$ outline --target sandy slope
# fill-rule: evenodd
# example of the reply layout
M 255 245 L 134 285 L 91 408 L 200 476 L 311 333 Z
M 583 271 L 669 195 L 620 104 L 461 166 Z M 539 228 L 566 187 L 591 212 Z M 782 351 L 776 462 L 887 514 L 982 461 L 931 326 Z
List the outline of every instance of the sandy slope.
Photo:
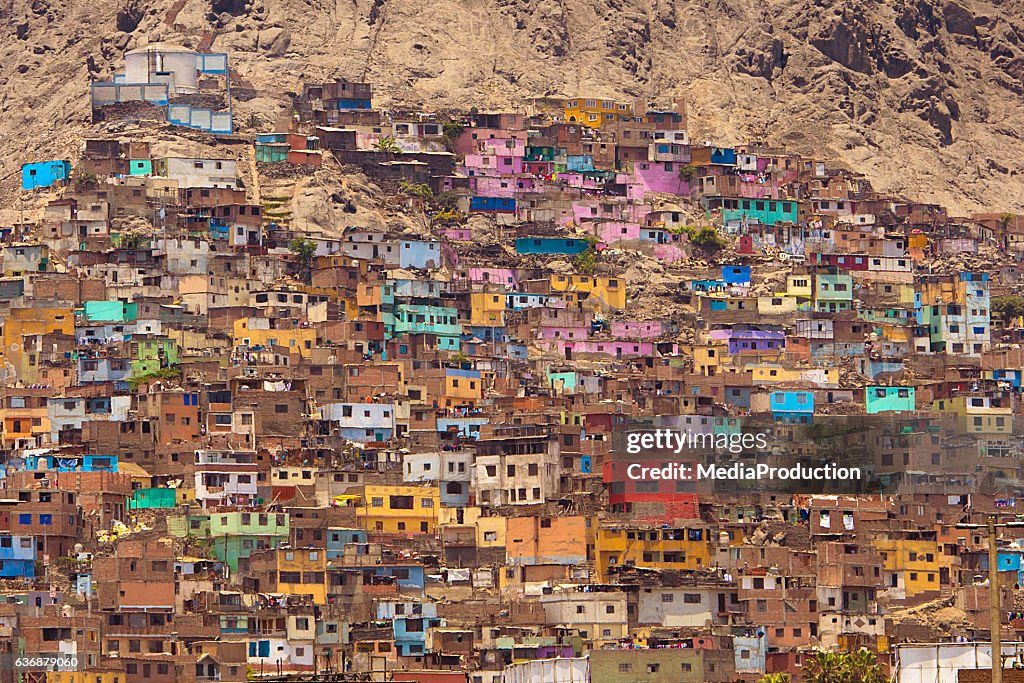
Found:
M 693 139 L 713 138 L 728 143 L 761 140 L 839 159 L 870 177 L 876 187 L 946 204 L 957 210 L 1024 210 L 1024 144 L 1024 3 L 1019 0 L 854 0 L 837 4 L 823 0 L 602 0 L 457 0 L 437 3 L 403 0 L 143 0 L 144 17 L 131 33 L 117 31 L 118 1 L 0 0 L 0 142 L 5 150 L 0 167 L 0 190 L 11 191 L 17 165 L 30 159 L 72 154 L 87 119 L 89 75 L 106 77 L 120 62 L 121 50 L 158 39 L 197 45 L 205 35 L 214 35 L 213 50 L 231 50 L 234 69 L 254 90 L 252 100 L 239 104 L 240 119 L 252 110 L 271 121 L 286 111 L 278 93 L 299 88 L 302 78 L 367 77 L 378 85 L 380 103 L 489 108 L 510 107 L 538 97 L 580 94 L 689 100 Z

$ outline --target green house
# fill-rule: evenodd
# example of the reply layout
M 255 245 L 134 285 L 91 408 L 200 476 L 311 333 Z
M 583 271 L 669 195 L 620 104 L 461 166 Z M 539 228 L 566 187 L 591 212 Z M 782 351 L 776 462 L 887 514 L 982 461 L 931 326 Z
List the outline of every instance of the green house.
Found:
M 884 412 L 913 412 L 916 407 L 916 393 L 914 387 L 906 387 L 870 386 L 865 388 L 865 402 L 867 414 L 876 414 Z
M 168 338 L 159 337 L 146 339 L 136 339 L 132 341 L 131 377 L 139 377 L 154 372 L 163 368 L 171 367 L 179 363 L 178 346 L 176 342 Z
M 176 497 L 177 493 L 176 489 L 164 488 L 145 488 L 135 490 L 132 498 L 129 502 L 129 509 L 163 509 L 174 508 L 176 505 Z
M 227 563 L 232 572 L 238 572 L 240 562 L 244 567 L 254 551 L 276 548 L 280 544 L 288 541 L 290 536 L 290 519 L 288 514 L 282 513 L 232 511 L 210 514 L 211 555 L 217 559 Z

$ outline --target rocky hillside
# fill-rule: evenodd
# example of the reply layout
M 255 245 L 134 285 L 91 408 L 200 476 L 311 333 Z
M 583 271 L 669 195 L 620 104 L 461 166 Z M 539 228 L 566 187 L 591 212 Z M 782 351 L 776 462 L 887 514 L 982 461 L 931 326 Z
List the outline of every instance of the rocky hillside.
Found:
M 0 178 L 7 189 L 20 162 L 45 156 L 72 154 L 88 120 L 89 78 L 106 77 L 120 63 L 122 50 L 159 40 L 230 51 L 244 100 L 236 120 L 245 121 L 253 111 L 268 123 L 286 112 L 282 92 L 299 89 L 302 78 L 365 77 L 377 85 L 380 102 L 445 107 L 510 108 L 531 98 L 580 94 L 667 99 L 683 95 L 689 103 L 692 137 L 733 143 L 760 140 L 838 159 L 869 176 L 879 188 L 949 205 L 955 211 L 1024 209 L 1024 4 L 1018 0 L 727 0 L 457 0 L 437 3 L 409 0 L 0 0 Z

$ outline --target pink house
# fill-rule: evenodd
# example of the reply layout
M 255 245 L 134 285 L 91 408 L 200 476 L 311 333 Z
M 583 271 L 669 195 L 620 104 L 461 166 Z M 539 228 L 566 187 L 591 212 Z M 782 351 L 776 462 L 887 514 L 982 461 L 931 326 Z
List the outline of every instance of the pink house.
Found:
M 459 279 L 465 279 L 475 283 L 489 283 L 500 284 L 515 288 L 517 288 L 519 284 L 518 276 L 515 270 L 504 268 L 471 267 L 458 275 Z
M 589 326 L 580 326 L 576 327 L 566 326 L 547 326 L 543 325 L 539 327 L 538 338 L 543 339 L 585 340 L 586 340 L 589 334 Z
M 472 127 L 464 129 L 453 145 L 453 152 L 458 155 L 463 156 L 479 151 L 481 142 L 491 139 L 503 139 L 514 138 L 526 141 L 527 131 L 513 131 L 494 128 L 478 128 Z
M 447 228 L 439 231 L 439 234 L 449 240 L 459 242 L 472 242 L 472 234 L 470 228 Z
M 609 327 L 612 336 L 618 339 L 640 339 L 660 336 L 666 332 L 666 325 L 661 321 L 611 321 Z
M 633 162 L 633 179 L 640 184 L 645 193 L 650 192 L 664 193 L 689 196 L 691 188 L 689 182 L 681 179 L 679 175 L 680 164 L 668 162 Z
M 619 358 L 632 357 L 646 357 L 655 355 L 655 345 L 650 342 L 608 341 L 592 341 L 563 341 L 553 342 L 553 348 L 568 358 L 578 354 L 603 354 Z
M 594 221 L 581 224 L 583 229 L 599 238 L 600 240 L 609 244 L 622 241 L 639 240 L 641 229 L 640 224 L 620 221 Z

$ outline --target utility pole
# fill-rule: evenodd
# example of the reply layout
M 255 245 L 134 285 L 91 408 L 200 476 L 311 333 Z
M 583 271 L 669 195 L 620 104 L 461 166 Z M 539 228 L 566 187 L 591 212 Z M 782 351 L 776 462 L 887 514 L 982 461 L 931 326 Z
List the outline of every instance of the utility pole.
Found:
M 1000 605 L 1001 601 L 1001 593 L 998 580 L 998 560 L 996 526 L 995 515 L 989 517 L 987 525 L 988 537 L 988 555 L 990 586 L 990 617 L 991 651 L 992 668 L 991 683 L 1002 683 L 1001 623 Z
M 1001 596 L 998 577 L 998 543 L 997 530 L 1005 528 L 1019 528 L 1024 527 L 1024 522 L 1018 521 L 998 523 L 995 515 L 990 515 L 986 524 L 959 523 L 952 526 L 957 529 L 986 530 L 988 537 L 988 552 L 990 599 L 991 674 L 991 683 L 1003 683 L 1002 671 L 1003 667 L 1001 635 Z

